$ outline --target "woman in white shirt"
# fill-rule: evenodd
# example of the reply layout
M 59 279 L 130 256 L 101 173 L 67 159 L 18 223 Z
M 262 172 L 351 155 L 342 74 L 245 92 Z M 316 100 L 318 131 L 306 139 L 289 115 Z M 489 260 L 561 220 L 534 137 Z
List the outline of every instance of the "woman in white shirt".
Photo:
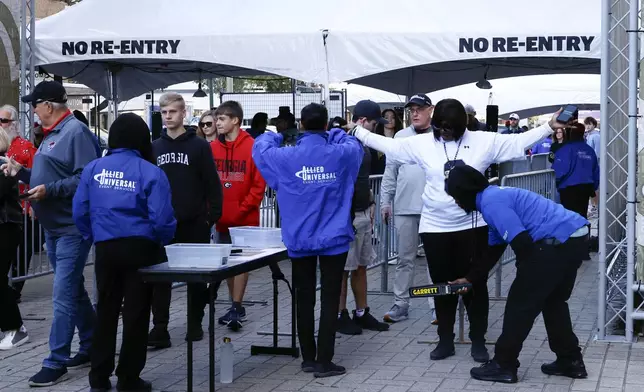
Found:
M 434 283 L 446 283 L 468 275 L 472 264 L 485 261 L 488 257 L 488 234 L 486 223 L 478 213 L 466 214 L 445 191 L 445 180 L 450 170 L 457 166 L 469 165 L 483 173 L 492 164 L 524 157 L 525 151 L 537 142 L 551 135 L 553 131 L 551 125 L 556 127 L 555 115 L 550 123 L 521 134 L 504 134 L 485 132 L 473 132 L 466 130 L 467 118 L 463 105 L 455 99 L 446 99 L 437 103 L 432 118 L 432 125 L 434 132 L 410 137 L 393 139 L 374 134 L 360 127 L 355 127 L 352 133 L 367 146 L 382 152 L 390 159 L 405 163 L 418 163 L 425 173 L 426 183 L 422 197 L 423 205 L 419 231 L 423 242 L 431 277 Z M 476 361 L 484 362 L 490 359 L 485 344 L 485 334 L 487 330 L 489 303 L 487 285 L 485 281 L 474 281 L 472 290 L 463 297 L 470 323 L 471 354 Z M 457 296 L 435 297 L 438 324 L 439 344 L 430 354 L 431 360 L 439 360 L 454 355 L 454 328 L 456 309 L 458 300 Z

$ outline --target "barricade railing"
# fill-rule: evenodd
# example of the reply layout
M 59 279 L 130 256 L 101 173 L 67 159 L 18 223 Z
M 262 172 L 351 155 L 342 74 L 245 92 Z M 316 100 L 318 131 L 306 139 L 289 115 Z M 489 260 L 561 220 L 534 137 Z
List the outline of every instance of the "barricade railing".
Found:
M 555 170 L 549 169 L 522 173 L 512 174 L 504 176 L 501 181 L 501 186 L 512 187 L 524 189 L 531 191 L 554 201 L 556 196 Z M 509 246 L 502 256 L 494 271 L 495 277 L 495 291 L 494 296 L 489 299 L 494 300 L 503 300 L 507 299 L 502 294 L 502 282 L 503 266 L 516 260 L 515 254 Z M 546 154 L 538 154 L 541 155 L 548 155 Z

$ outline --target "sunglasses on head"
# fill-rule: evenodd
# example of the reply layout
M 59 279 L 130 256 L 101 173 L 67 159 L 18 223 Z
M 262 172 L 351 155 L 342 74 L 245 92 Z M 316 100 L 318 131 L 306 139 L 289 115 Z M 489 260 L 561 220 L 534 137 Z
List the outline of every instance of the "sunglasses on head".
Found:
M 208 127 L 208 128 L 212 127 L 213 123 L 212 121 L 207 121 L 209 122 L 199 122 L 199 127 L 202 128 Z
M 0 118 L 0 123 L 5 124 L 7 124 L 13 122 L 14 120 L 4 118 Z

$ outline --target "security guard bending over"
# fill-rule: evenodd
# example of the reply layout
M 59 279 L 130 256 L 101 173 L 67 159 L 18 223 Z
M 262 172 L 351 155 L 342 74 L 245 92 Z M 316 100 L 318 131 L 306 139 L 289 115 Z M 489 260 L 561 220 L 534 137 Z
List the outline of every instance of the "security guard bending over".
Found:
M 588 233 L 587 220 L 578 214 L 565 209 L 560 205 L 537 194 L 523 189 L 491 186 L 482 174 L 470 166 L 463 166 L 452 169 L 446 181 L 446 190 L 459 206 L 468 212 L 479 211 L 489 226 L 489 242 L 496 254 L 488 259 L 495 264 L 509 243 L 516 255 L 516 276 L 508 294 L 502 332 L 496 344 L 494 359 L 478 367 L 471 369 L 470 376 L 479 380 L 512 383 L 517 383 L 518 356 L 537 316 L 542 312 L 551 350 L 558 356 L 555 362 L 542 365 L 541 369 L 544 374 L 581 378 L 587 377 L 578 339 L 573 331 L 567 302 L 574 287 L 577 272 L 587 246 L 585 240 Z M 484 278 L 493 265 L 478 265 L 473 267 L 468 276 L 449 283 L 465 283 Z

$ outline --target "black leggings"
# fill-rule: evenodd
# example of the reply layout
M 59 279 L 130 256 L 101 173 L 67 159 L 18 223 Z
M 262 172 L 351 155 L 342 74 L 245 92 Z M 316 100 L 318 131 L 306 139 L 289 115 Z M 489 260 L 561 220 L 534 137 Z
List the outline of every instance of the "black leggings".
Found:
M 318 256 L 314 256 L 299 258 L 292 258 L 293 281 L 296 292 L 297 306 L 297 327 L 302 356 L 304 361 L 313 361 L 317 359 L 318 363 L 327 364 L 333 360 L 339 307 L 339 303 L 342 281 L 347 253 L 330 256 L 319 256 L 321 292 L 320 291 L 321 311 L 319 323 L 317 347 L 314 336 L 315 328 L 314 324 L 315 318 L 316 290 L 317 281 L 316 272 L 318 260 Z
M 587 211 L 590 197 L 594 194 L 593 185 L 591 184 L 581 184 L 563 188 L 559 190 L 560 197 L 560 201 L 563 207 L 571 211 L 576 212 L 585 218 L 587 218 Z
M 0 224 L 0 309 L 3 313 L 0 317 L 0 330 L 5 332 L 19 329 L 23 325 L 22 321 L 20 311 L 14 295 L 8 283 L 8 274 L 11 267 L 15 262 L 20 239 L 21 229 L 20 225 L 13 223 Z
M 161 245 L 150 240 L 141 238 L 122 238 L 114 240 L 96 243 L 95 250 L 95 268 L 98 293 L 97 316 L 97 324 L 92 345 L 91 362 L 91 370 L 89 374 L 90 385 L 95 388 L 102 388 L 109 385 L 109 378 L 114 369 L 119 313 L 123 302 L 123 335 L 118 366 L 116 373 L 122 383 L 136 382 L 145 365 L 147 352 L 147 336 L 152 296 L 152 285 L 145 283 L 139 274 L 138 269 L 156 264 L 160 261 Z
M 421 233 L 424 248 L 432 281 L 436 284 L 446 283 L 467 276 L 473 262 L 482 262 L 488 255 L 488 228 L 485 226 L 477 228 L 454 232 L 438 233 Z M 467 310 L 470 324 L 470 332 L 469 336 L 472 341 L 484 341 L 488 323 L 489 301 L 486 273 L 484 281 L 473 282 L 472 290 L 463 296 L 464 304 Z M 441 340 L 453 342 L 454 336 L 454 328 L 458 299 L 456 295 L 434 297 L 438 324 L 438 333 Z

